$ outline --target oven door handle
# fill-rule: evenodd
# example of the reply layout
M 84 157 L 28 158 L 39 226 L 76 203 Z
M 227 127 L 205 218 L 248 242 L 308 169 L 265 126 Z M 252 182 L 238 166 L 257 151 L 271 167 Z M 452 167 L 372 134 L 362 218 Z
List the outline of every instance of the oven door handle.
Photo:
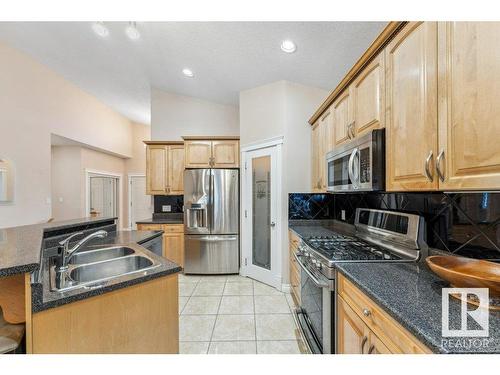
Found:
M 306 273 L 309 277 L 316 285 L 317 286 L 321 288 L 330 288 L 330 286 L 328 282 L 323 282 L 321 281 L 311 273 L 301 261 L 295 252 L 293 255 L 295 259 L 299 265 Z

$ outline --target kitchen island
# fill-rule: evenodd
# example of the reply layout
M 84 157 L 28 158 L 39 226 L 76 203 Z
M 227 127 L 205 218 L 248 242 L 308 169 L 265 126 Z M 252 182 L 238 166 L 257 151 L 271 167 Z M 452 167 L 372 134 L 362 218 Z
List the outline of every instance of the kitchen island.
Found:
M 0 255 L 0 278 L 24 279 L 24 293 L 18 293 L 14 302 L 2 305 L 4 312 L 14 305 L 24 304 L 26 328 L 26 353 L 178 353 L 178 272 L 182 269 L 178 265 L 148 250 L 146 243 L 161 236 L 163 232 L 147 231 L 116 231 L 115 218 L 87 218 L 76 220 L 11 228 L 1 230 Z M 87 235 L 98 230 L 107 230 L 107 238 L 91 241 L 79 249 L 79 253 L 95 253 L 105 248 L 123 248 L 129 251 L 119 259 L 111 259 L 91 264 L 75 264 L 69 266 L 75 275 L 86 267 L 107 266 L 108 270 L 141 261 L 147 266 L 118 276 L 100 277 L 95 283 L 91 280 L 80 280 L 81 284 L 58 290 L 54 288 L 53 275 L 58 242 L 76 232 L 82 232 Z

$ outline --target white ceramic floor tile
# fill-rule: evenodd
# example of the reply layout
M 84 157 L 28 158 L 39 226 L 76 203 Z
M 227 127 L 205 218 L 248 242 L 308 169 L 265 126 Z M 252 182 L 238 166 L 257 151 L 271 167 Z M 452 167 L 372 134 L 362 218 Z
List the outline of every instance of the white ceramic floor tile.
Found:
M 218 315 L 212 338 L 213 341 L 229 341 L 227 340 L 238 341 L 255 340 L 255 322 L 254 315 Z
M 239 283 L 252 283 L 253 281 L 253 280 L 247 277 L 244 277 L 240 275 L 231 275 L 227 276 L 227 282 L 230 283 L 238 282 Z
M 225 287 L 224 294 L 225 296 L 230 295 L 245 295 L 249 296 L 253 295 L 253 286 L 251 283 L 243 282 L 245 283 L 234 282 L 236 283 L 231 283 L 227 282 Z
M 179 282 L 179 296 L 187 297 L 191 296 L 193 292 L 197 285 L 196 283 L 184 283 Z
M 284 293 L 272 287 L 262 283 L 255 281 L 254 282 L 254 295 L 280 295 L 284 294 Z
M 181 273 L 180 275 L 179 273 L 179 282 L 192 283 L 196 283 L 200 281 L 200 276 L 194 275 L 186 275 Z
M 207 314 L 217 314 L 219 308 L 221 297 L 217 296 L 192 296 L 187 303 L 185 307 L 182 312 L 183 315 L 191 315 L 196 314 L 200 315 Z
M 260 315 L 255 315 L 257 340 L 296 340 L 296 327 L 295 322 L 291 314 L 258 314 Z
M 179 341 L 210 341 L 216 318 L 216 315 L 181 315 L 179 318 Z
M 211 354 L 256 354 L 256 341 L 231 341 L 221 342 L 211 341 L 208 353 Z
M 227 280 L 227 276 L 225 275 L 201 275 L 203 276 L 199 276 L 199 281 L 204 283 L 207 282 L 221 282 L 225 283 Z
M 274 295 L 270 296 L 254 295 L 255 309 L 255 314 L 273 314 L 280 313 L 287 314 L 291 312 L 287 301 L 285 295 Z
M 179 314 L 180 314 L 185 306 L 189 299 L 189 297 L 181 297 L 180 295 L 179 300 Z
M 179 342 L 179 353 L 182 354 L 207 354 L 210 342 Z
M 218 314 L 254 314 L 254 307 L 253 296 L 223 296 L 222 299 L 219 310 Z
M 225 283 L 223 282 L 201 282 L 197 284 L 195 289 L 193 293 L 193 296 L 220 296 L 223 294 Z
M 301 352 L 299 348 L 298 344 L 296 340 L 290 340 L 288 341 L 257 341 L 257 353 L 260 354 L 300 354 Z

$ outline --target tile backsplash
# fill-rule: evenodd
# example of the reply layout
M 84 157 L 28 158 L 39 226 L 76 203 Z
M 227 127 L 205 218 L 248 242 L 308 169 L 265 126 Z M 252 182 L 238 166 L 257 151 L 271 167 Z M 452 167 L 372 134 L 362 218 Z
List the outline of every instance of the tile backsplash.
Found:
M 167 196 L 159 195 L 154 195 L 154 213 L 162 213 L 162 206 L 171 206 L 171 211 L 169 212 L 176 213 L 183 213 L 183 195 L 171 195 Z
M 469 257 L 500 260 L 500 193 L 483 192 L 465 193 L 380 193 L 371 192 L 367 193 L 339 194 L 298 194 L 294 193 L 289 195 L 289 219 L 331 219 L 342 220 L 343 215 L 346 222 L 353 224 L 357 207 L 394 210 L 418 214 L 424 217 L 426 221 L 427 243 L 431 247 Z

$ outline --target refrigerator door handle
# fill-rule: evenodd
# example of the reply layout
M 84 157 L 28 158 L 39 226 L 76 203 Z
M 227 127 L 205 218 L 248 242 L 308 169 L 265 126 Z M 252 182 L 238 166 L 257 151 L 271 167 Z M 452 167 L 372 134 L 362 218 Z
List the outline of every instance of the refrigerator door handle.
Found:
M 196 239 L 203 242 L 213 242 L 232 241 L 236 241 L 238 240 L 238 236 L 207 236 L 205 237 L 201 237 Z

